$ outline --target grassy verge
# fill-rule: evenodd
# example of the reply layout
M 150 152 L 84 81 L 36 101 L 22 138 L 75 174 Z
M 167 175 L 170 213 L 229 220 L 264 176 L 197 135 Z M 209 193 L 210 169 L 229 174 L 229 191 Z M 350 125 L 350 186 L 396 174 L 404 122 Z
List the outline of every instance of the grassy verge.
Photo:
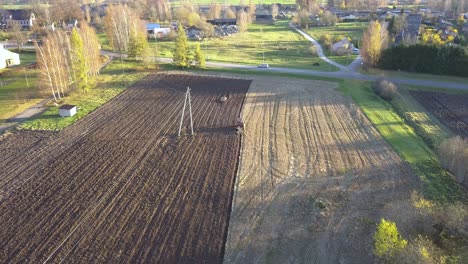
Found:
M 358 56 L 353 54 L 351 54 L 347 56 L 326 56 L 330 59 L 342 65 L 347 66 L 353 62 Z
M 257 65 L 263 63 L 263 54 L 266 63 L 275 67 L 286 67 L 311 69 L 321 71 L 336 71 L 339 69 L 330 65 L 319 58 L 313 56 L 308 48 L 312 45 L 300 35 L 288 27 L 288 21 L 279 21 L 274 25 L 250 25 L 247 32 L 235 34 L 224 38 L 214 38 L 200 42 L 202 50 L 205 54 L 206 61 L 236 63 L 252 65 Z M 150 43 L 160 57 L 173 57 L 174 41 L 161 41 L 157 40 Z M 194 50 L 195 41 L 190 41 L 191 49 Z M 319 66 L 313 64 L 318 62 Z
M 50 105 L 46 111 L 36 117 L 26 121 L 19 126 L 19 129 L 40 130 L 60 130 L 74 123 L 125 90 L 129 86 L 145 76 L 149 71 L 138 62 L 132 61 L 125 61 L 122 63 L 119 61 L 113 61 L 110 65 L 103 70 L 97 80 L 97 87 L 86 93 L 75 91 L 61 101 L 60 104 L 70 104 L 77 105 L 79 109 L 74 117 L 60 117 L 58 114 L 58 105 Z
M 5 122 L 3 121 L 21 112 L 39 102 L 41 99 L 36 88 L 37 84 L 38 71 L 35 69 L 26 69 L 23 67 L 16 67 L 2 70 L 0 76 L 0 123 Z
M 389 142 L 400 156 L 411 165 L 424 184 L 425 188 L 425 195 L 427 198 L 441 202 L 452 202 L 464 198 L 463 192 L 451 177 L 449 173 L 442 169 L 436 155 L 416 132 L 395 110 L 394 106 L 376 96 L 372 91 L 370 87 L 370 82 L 356 81 L 347 81 L 341 83 L 341 89 L 345 94 L 350 95 L 353 99 L 360 107 L 371 122 L 385 139 L 388 143 Z M 434 132 L 435 134 L 440 132 Z M 404 102 L 399 103 L 404 104 Z
M 36 54 L 35 50 L 23 50 L 19 53 L 20 55 L 20 59 L 21 65 L 26 65 L 31 64 L 36 62 Z M 15 52 L 14 49 L 13 51 Z

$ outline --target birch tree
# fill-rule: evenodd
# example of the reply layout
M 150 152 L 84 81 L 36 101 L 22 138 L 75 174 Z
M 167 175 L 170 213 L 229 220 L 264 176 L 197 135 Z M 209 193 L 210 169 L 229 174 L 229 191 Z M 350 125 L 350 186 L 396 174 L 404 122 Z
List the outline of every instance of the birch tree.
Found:
M 111 5 L 108 7 L 107 12 L 105 19 L 106 32 L 113 50 L 122 53 L 126 53 L 128 50 L 131 30 L 135 22 L 139 20 L 139 16 L 132 10 L 126 6 L 120 4 L 115 6 Z
M 94 29 L 84 22 L 82 21 L 79 33 L 83 42 L 85 63 L 88 70 L 87 75 L 92 78 L 98 76 L 101 67 L 100 58 L 100 46 L 98 38 Z
M 42 45 L 35 44 L 36 49 L 38 66 L 40 74 L 40 88 L 47 90 L 51 93 L 56 102 L 65 96 L 65 92 L 68 92 L 70 81 L 69 76 L 71 76 L 69 69 L 69 45 L 68 38 L 61 32 L 56 31 L 51 33 L 47 38 L 45 38 Z

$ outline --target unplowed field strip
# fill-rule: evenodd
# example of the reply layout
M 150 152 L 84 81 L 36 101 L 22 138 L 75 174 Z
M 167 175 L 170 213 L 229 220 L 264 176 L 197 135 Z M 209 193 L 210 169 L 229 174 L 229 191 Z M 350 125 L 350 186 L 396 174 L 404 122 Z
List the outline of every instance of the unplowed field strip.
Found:
M 18 132 L 0 141 L 0 253 L 0 263 L 219 263 L 222 258 L 231 197 L 239 151 L 240 136 L 235 132 L 234 127 L 251 81 L 240 79 L 198 76 L 179 74 L 155 74 L 140 81 L 105 105 L 73 125 L 58 133 L 42 132 Z M 186 86 L 191 87 L 195 136 L 176 137 Z M 219 103 L 219 98 L 225 94 L 229 97 L 225 103 Z M 188 132 L 188 112 L 183 125 Z
M 243 110 L 245 126 L 240 166 L 230 221 L 228 241 L 226 247 L 225 263 L 372 263 L 372 233 L 375 229 L 374 223 L 384 217 L 394 220 L 408 213 L 397 210 L 400 201 L 407 201 L 412 191 L 421 189 L 419 180 L 384 140 L 351 99 L 344 96 L 337 90 L 337 84 L 329 82 L 267 77 L 256 77 L 248 92 Z

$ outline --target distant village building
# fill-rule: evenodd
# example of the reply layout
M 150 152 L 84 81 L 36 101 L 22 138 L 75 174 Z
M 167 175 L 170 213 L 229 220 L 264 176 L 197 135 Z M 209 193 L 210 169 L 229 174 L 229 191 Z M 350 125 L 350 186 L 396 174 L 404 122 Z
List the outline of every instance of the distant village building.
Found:
M 256 23 L 267 24 L 274 24 L 274 20 L 273 16 L 268 9 L 257 9 L 255 15 L 255 21 Z
M 161 27 L 161 25 L 157 23 L 147 23 L 146 26 L 147 34 L 148 38 L 154 38 L 152 39 L 161 38 L 166 36 L 170 33 L 171 29 L 171 28 L 168 27 L 166 28 Z
M 19 54 L 12 52 L 4 48 L 4 47 L 1 43 L 0 46 L 0 69 L 20 64 L 20 58 Z
M 222 26 L 227 25 L 225 26 L 232 25 L 236 25 L 237 23 L 237 19 L 235 18 L 220 18 L 222 19 L 217 19 L 207 20 L 207 22 L 215 26 Z
M 422 15 L 420 14 L 409 14 L 406 19 L 407 21 L 407 27 L 397 34 L 395 38 L 395 43 L 397 44 L 404 40 L 405 39 L 417 39 L 419 36 L 419 30 L 422 20 Z
M 29 10 L 6 10 L 2 18 L 2 23 L 6 28 L 10 28 L 13 25 L 19 25 L 24 29 L 29 29 L 32 27 L 35 20 L 35 16 L 33 12 Z
M 468 34 L 468 23 L 464 24 L 462 31 L 466 34 Z
M 342 55 L 347 54 L 347 52 L 351 51 L 354 46 L 353 45 L 349 40 L 348 38 L 344 37 L 343 39 L 336 43 L 332 44 L 331 49 L 334 54 L 338 55 Z
M 78 20 L 76 19 L 71 19 L 67 21 L 66 24 L 66 29 L 68 30 L 72 30 L 74 28 L 78 27 Z

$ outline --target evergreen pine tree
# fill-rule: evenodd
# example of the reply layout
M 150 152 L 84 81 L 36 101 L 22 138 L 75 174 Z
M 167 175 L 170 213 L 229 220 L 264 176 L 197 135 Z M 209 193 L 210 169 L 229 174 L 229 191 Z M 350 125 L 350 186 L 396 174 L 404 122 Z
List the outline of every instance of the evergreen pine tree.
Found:
M 179 22 L 178 29 L 178 33 L 177 37 L 175 41 L 175 47 L 173 55 L 173 61 L 174 65 L 175 65 L 182 68 L 186 68 L 190 67 L 188 40 L 185 31 L 182 25 Z
M 197 43 L 195 47 L 195 57 L 194 59 L 197 66 L 197 67 L 202 68 L 204 68 L 206 66 L 205 59 L 204 55 L 201 50 L 200 43 Z

